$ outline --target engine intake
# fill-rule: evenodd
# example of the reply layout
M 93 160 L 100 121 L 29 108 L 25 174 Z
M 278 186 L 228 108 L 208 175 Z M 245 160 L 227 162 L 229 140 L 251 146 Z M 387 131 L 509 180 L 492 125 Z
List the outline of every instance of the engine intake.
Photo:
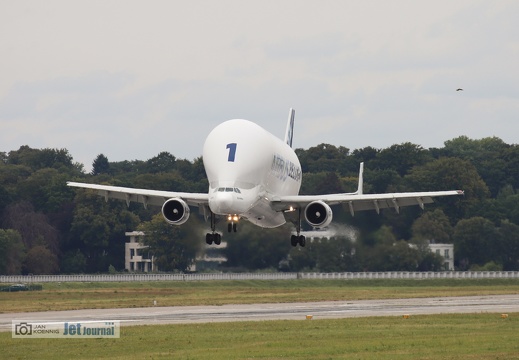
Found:
M 188 205 L 182 199 L 178 198 L 173 198 L 168 200 L 163 204 L 162 209 L 162 214 L 165 219 L 169 224 L 178 225 L 184 224 L 188 220 L 190 213 L 190 209 Z
M 321 200 L 320 200 L 309 203 L 306 207 L 304 213 L 305 219 L 309 224 L 315 228 L 320 228 L 328 226 L 331 222 L 333 217 L 333 213 L 331 207 Z

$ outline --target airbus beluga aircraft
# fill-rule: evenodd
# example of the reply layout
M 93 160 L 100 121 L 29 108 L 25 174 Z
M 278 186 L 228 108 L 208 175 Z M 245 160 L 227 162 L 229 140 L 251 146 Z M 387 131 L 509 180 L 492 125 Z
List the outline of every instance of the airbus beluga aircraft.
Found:
M 295 224 L 296 234 L 291 236 L 291 246 L 305 246 L 306 241 L 304 236 L 300 234 L 302 218 L 314 228 L 324 228 L 331 223 L 333 215 L 331 205 L 346 203 L 353 217 L 354 212 L 373 209 L 379 213 L 380 209 L 393 208 L 398 212 L 400 207 L 414 205 L 424 208 L 424 204 L 433 202 L 432 198 L 439 196 L 462 195 L 462 190 L 426 192 L 371 194 L 363 194 L 363 163 L 360 164 L 358 187 L 357 192 L 322 195 L 298 195 L 302 179 L 301 165 L 292 147 L 293 131 L 295 111 L 290 109 L 284 140 L 279 139 L 251 121 L 240 119 L 229 120 L 220 124 L 209 133 L 203 148 L 203 162 L 209 184 L 208 193 L 190 193 L 129 188 L 72 182 L 66 183 L 70 186 L 97 190 L 98 194 L 106 199 L 113 198 L 127 201 L 128 206 L 132 201 L 147 205 L 157 205 L 162 207 L 162 214 L 167 222 L 174 225 L 184 224 L 190 216 L 190 207 L 198 207 L 200 211 L 210 223 L 211 231 L 206 234 L 206 243 L 219 245 L 221 241 L 221 234 L 215 231 L 217 222 L 222 219 L 226 219 L 228 232 L 237 231 L 237 222 L 242 219 L 264 228 L 273 228 L 285 224 L 287 220 Z

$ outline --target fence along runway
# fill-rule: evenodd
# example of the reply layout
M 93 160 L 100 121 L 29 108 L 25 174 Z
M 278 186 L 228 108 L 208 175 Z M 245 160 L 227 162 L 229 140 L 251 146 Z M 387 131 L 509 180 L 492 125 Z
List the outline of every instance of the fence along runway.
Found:
M 450 271 L 446 272 L 358 272 L 336 273 L 211 273 L 189 274 L 139 274 L 133 273 L 129 274 L 79 275 L 0 275 L 0 283 L 35 283 L 58 282 L 135 282 L 158 281 L 211 281 L 234 280 L 281 280 L 314 279 L 325 280 L 329 279 L 344 280 L 394 279 L 414 279 L 418 280 L 425 279 L 519 279 L 519 271 L 501 271 L 463 272 Z

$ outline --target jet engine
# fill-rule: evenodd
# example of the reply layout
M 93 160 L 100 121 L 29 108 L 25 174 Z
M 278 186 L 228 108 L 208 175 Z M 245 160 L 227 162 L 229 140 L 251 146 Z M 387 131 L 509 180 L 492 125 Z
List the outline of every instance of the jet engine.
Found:
M 188 220 L 190 213 L 190 209 L 186 202 L 179 198 L 173 198 L 168 200 L 163 204 L 162 209 L 162 214 L 165 219 L 169 224 L 178 225 L 184 224 Z
M 309 224 L 315 228 L 320 228 L 325 227 L 331 223 L 333 216 L 332 210 L 329 205 L 321 200 L 320 200 L 309 203 L 306 207 L 304 213 L 305 219 Z

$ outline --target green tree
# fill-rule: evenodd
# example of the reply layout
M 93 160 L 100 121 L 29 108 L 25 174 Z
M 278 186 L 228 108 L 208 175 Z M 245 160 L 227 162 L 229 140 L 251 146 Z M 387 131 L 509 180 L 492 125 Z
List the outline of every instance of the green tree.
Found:
M 366 168 L 364 175 L 364 193 L 384 193 L 389 191 L 396 192 L 400 187 L 401 182 L 402 184 L 402 179 L 398 173 L 394 170 L 390 169 L 372 169 Z
M 414 166 L 422 165 L 431 160 L 431 156 L 428 151 L 422 148 L 421 146 L 407 142 L 402 144 L 394 145 L 380 151 L 377 155 L 377 163 L 379 168 L 384 169 L 390 169 L 395 171 L 402 177 L 408 173 Z
M 70 180 L 69 175 L 52 168 L 44 168 L 35 171 L 27 178 L 18 182 L 18 191 L 21 198 L 28 201 L 34 206 L 35 210 L 45 213 L 50 213 L 59 211 L 63 204 L 72 201 L 74 196 L 74 191 L 70 188 L 66 186 L 66 182 Z
M 424 249 L 418 248 L 420 261 L 416 270 L 419 271 L 429 272 L 432 271 L 440 271 L 444 270 L 443 266 L 444 260 L 442 256 L 433 252 L 428 249 L 430 248 Z
M 474 199 L 478 200 L 488 198 L 490 194 L 486 185 L 479 175 L 475 167 L 468 161 L 457 158 L 441 158 L 415 168 L 404 178 L 410 188 L 416 191 L 429 191 L 442 190 L 461 189 L 465 191 L 465 200 L 470 200 Z
M 342 184 L 339 178 L 335 172 L 328 172 L 324 173 L 314 173 L 308 174 L 303 177 L 302 185 L 300 193 L 303 194 L 310 194 L 314 195 L 338 193 L 343 192 Z
M 41 149 L 33 149 L 26 145 L 20 147 L 19 150 L 9 152 L 8 157 L 8 163 L 15 165 L 24 165 L 30 167 L 33 171 L 46 168 L 53 168 L 62 171 L 70 171 L 78 174 L 82 172 L 82 165 L 73 162 L 73 158 L 66 149 L 53 149 L 49 148 Z
M 519 225 L 513 223 L 507 220 L 503 220 L 499 228 L 501 243 L 499 247 L 499 252 L 501 255 L 501 262 L 503 266 L 503 270 L 508 271 L 515 271 L 519 270 Z
M 464 197 L 453 196 L 442 198 L 436 198 L 435 202 L 443 205 L 442 208 L 444 212 L 454 223 L 463 218 L 468 207 L 490 196 L 488 188 L 477 172 L 475 168 L 469 161 L 456 158 L 441 158 L 420 166 L 414 167 L 409 174 L 405 176 L 404 180 L 411 191 L 427 191 L 450 190 L 460 189 L 464 191 Z
M 418 249 L 410 247 L 406 241 L 400 240 L 391 244 L 387 242 L 376 245 L 367 256 L 366 263 L 366 269 L 370 271 L 417 271 L 418 268 L 421 262 Z
M 187 192 L 191 191 L 190 188 L 190 183 L 183 177 L 181 173 L 177 171 L 172 172 L 153 174 L 145 174 L 139 175 L 134 178 L 134 186 L 139 187 L 151 189 L 158 189 L 168 191 L 183 191 Z
M 501 187 L 507 183 L 506 164 L 504 157 L 510 147 L 499 138 L 495 137 L 488 137 L 477 140 L 470 139 L 464 135 L 459 137 L 445 142 L 445 146 L 443 152 L 446 156 L 455 157 L 469 161 L 474 165 L 478 172 L 489 188 L 492 195 L 495 196 Z
M 147 172 L 152 173 L 158 173 L 171 171 L 175 169 L 176 162 L 176 158 L 168 152 L 161 152 L 156 156 L 148 160 L 147 160 L 146 164 L 147 168 Z
M 352 156 L 355 160 L 356 165 L 357 164 L 361 162 L 365 163 L 366 168 L 370 168 L 375 167 L 371 165 L 375 165 L 377 156 L 380 151 L 380 150 L 377 149 L 370 146 L 360 149 L 356 149 L 352 152 Z
M 294 247 L 290 250 L 288 258 L 290 271 L 298 272 L 303 271 L 309 272 L 310 271 L 315 271 L 317 263 L 317 258 L 315 250 L 317 243 L 312 241 L 307 241 L 305 248 L 299 247 L 300 246 Z
M 180 271 L 184 272 L 188 271 L 195 261 L 197 255 L 201 249 L 201 238 L 198 238 L 193 227 L 196 220 L 192 219 L 188 220 L 193 224 L 185 224 L 182 226 L 177 226 L 171 225 L 165 222 L 161 214 L 157 214 L 148 222 L 141 223 L 138 228 L 145 233 L 143 243 L 149 246 L 150 252 L 155 256 L 155 260 L 160 271 Z
M 63 250 L 67 252 L 79 249 L 87 257 L 87 272 L 104 272 L 111 263 L 121 269 L 123 265 L 124 253 L 125 232 L 134 230 L 139 221 L 138 217 L 126 209 L 124 202 L 114 201 L 106 202 L 92 191 L 78 190 L 75 198 L 76 206 L 73 213 L 73 219 L 71 223 L 70 236 L 66 246 Z
M 91 174 L 95 176 L 97 175 L 104 174 L 109 174 L 110 172 L 110 165 L 107 157 L 103 154 L 99 154 L 94 160 L 92 164 L 92 169 Z
M 0 166 L 0 183 L 7 193 L 7 197 L 10 202 L 14 202 L 19 200 L 19 196 L 20 192 L 18 188 L 19 183 L 26 179 L 31 175 L 32 171 L 30 168 L 24 165 L 14 165 L 9 164 Z
M 369 234 L 365 234 L 367 235 L 362 238 L 363 243 L 368 246 L 372 246 L 384 244 L 390 245 L 394 244 L 397 240 L 392 230 L 392 228 L 386 225 L 382 225 L 379 229 Z
M 353 242 L 348 237 L 342 236 L 336 236 L 338 237 L 324 238 L 319 240 L 315 240 L 317 243 L 312 250 L 316 252 L 316 267 L 318 271 L 327 272 L 359 271 L 358 266 L 355 256 L 355 248 Z
M 87 262 L 86 258 L 82 252 L 78 249 L 74 250 L 76 251 L 71 251 L 64 255 L 61 264 L 61 273 L 70 274 L 78 274 L 85 273 L 87 269 Z
M 4 215 L 4 223 L 7 228 L 14 229 L 21 235 L 25 248 L 29 250 L 33 247 L 38 245 L 42 245 L 49 249 L 53 254 L 58 254 L 59 250 L 59 233 L 50 223 L 48 217 L 43 213 L 35 211 L 31 203 L 23 201 L 9 205 L 5 210 Z
M 17 231 L 10 229 L 4 230 L 0 228 L 0 274 L 13 275 L 20 274 L 22 270 L 22 265 L 25 259 L 25 248 L 21 236 Z
M 354 159 L 349 156 L 349 149 L 344 147 L 338 147 L 328 144 L 320 144 L 307 150 L 300 149 L 296 149 L 296 154 L 297 154 L 301 164 L 303 172 L 317 173 L 322 172 L 336 172 L 342 175 L 345 175 L 354 170 L 358 165 L 355 164 Z
M 510 193 L 508 194 L 503 193 L 496 198 L 485 199 L 478 202 L 472 202 L 468 208 L 467 206 L 466 216 L 467 218 L 474 217 L 483 217 L 491 221 L 495 224 L 499 224 L 501 220 L 506 219 L 516 224 L 519 224 L 519 194 Z
M 36 275 L 45 274 L 56 274 L 59 270 L 58 259 L 56 255 L 44 246 L 42 245 L 37 245 L 30 249 L 27 253 L 25 260 L 24 268 L 27 273 L 31 273 Z
M 481 217 L 475 217 L 467 219 L 463 219 L 458 222 L 454 228 L 453 240 L 460 269 L 467 269 L 471 264 L 482 265 L 498 258 L 498 250 L 500 241 L 498 232 L 494 224 L 490 221 Z
M 424 212 L 422 216 L 415 221 L 412 226 L 412 238 L 414 243 L 417 243 L 423 240 L 434 243 L 450 243 L 453 230 L 448 218 L 441 209 L 436 209 L 432 211 Z
M 503 151 L 502 161 L 504 159 L 504 164 L 505 182 L 510 185 L 515 189 L 519 189 L 519 145 L 515 144 L 516 145 L 512 145 Z
M 249 269 L 255 269 L 278 268 L 279 263 L 286 258 L 291 246 L 289 241 L 291 228 L 287 226 L 271 229 L 264 230 L 242 220 L 239 225 L 239 229 L 237 233 L 225 233 L 223 239 L 229 245 L 225 248 L 224 253 L 228 259 L 227 266 L 232 267 L 239 267 Z

